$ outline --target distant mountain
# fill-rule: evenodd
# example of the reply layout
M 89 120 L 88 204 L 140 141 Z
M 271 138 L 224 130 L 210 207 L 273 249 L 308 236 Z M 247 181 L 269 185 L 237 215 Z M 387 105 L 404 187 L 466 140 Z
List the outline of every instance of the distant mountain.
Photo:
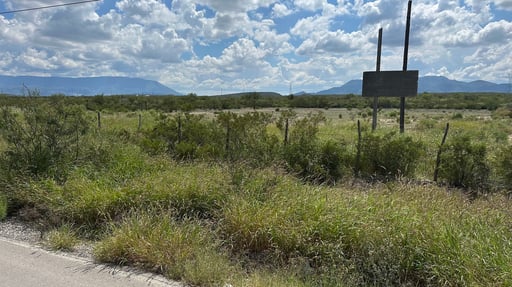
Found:
M 225 97 L 231 97 L 236 98 L 241 97 L 248 96 L 254 93 L 254 92 L 240 92 L 242 93 L 238 93 L 224 94 L 220 96 Z M 281 97 L 281 95 L 277 93 L 273 92 L 256 92 L 260 97 Z M 219 96 L 218 94 L 217 96 Z
M 0 93 L 18 95 L 23 94 L 23 86 L 33 90 L 37 89 L 41 95 L 46 96 L 56 94 L 60 94 L 80 96 L 90 96 L 103 94 L 106 95 L 123 95 L 127 94 L 156 95 L 180 95 L 182 94 L 155 81 L 147 80 L 138 78 L 120 77 L 91 77 L 79 78 L 57 77 L 12 76 L 0 76 Z
M 463 92 L 472 93 L 479 92 L 502 93 L 508 93 L 510 89 L 509 84 L 497 84 L 490 82 L 480 80 L 471 82 L 465 82 L 453 80 L 440 76 L 427 76 L 419 78 L 418 87 L 418 93 L 430 92 L 431 93 L 444 93 Z M 362 94 L 362 80 L 351 80 L 344 85 L 339 87 L 336 87 L 326 90 L 315 93 L 318 95 L 341 94 L 355 94 L 359 95 Z
M 342 86 L 338 87 L 331 88 L 327 90 L 321 91 L 316 93 L 317 95 L 321 95 L 346 94 L 362 94 L 362 80 L 351 80 Z

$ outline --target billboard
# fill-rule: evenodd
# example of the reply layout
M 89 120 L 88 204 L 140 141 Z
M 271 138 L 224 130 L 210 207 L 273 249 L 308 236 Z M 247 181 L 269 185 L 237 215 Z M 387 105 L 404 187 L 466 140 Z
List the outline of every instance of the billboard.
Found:
M 419 73 L 416 69 L 411 71 L 368 71 L 363 73 L 363 91 L 362 93 L 363 97 L 408 97 L 417 96 L 418 86 L 418 77 Z

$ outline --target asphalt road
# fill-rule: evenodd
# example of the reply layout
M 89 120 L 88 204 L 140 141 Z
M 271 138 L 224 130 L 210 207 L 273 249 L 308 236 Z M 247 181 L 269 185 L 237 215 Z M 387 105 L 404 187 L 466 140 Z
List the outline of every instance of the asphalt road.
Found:
M 183 287 L 181 283 L 167 281 L 163 277 L 147 274 L 142 274 L 132 271 L 123 270 L 103 265 L 99 265 L 85 259 L 49 252 L 42 249 L 21 243 L 0 238 L 0 286 L 5 287 L 103 287 L 140 287 L 144 286 L 159 287 Z

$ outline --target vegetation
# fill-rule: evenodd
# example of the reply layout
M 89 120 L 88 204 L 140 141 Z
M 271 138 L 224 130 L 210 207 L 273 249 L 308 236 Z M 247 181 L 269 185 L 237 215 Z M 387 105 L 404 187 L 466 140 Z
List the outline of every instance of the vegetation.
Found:
M 95 243 L 94 254 L 97 261 L 138 267 L 198 286 L 422 286 L 512 286 L 511 209 L 508 194 L 512 188 L 511 118 L 505 113 L 506 103 L 494 111 L 480 110 L 414 110 L 407 113 L 405 134 L 396 133 L 397 113 L 393 108 L 379 111 L 379 129 L 371 132 L 367 107 L 321 110 L 290 108 L 292 102 L 331 101 L 329 97 L 314 99 L 295 97 L 277 109 L 258 110 L 261 102 L 270 100 L 264 96 L 254 95 L 226 100 L 189 95 L 186 109 L 179 98 L 94 97 L 90 99 L 57 97 L 43 98 L 2 98 L 0 156 L 0 213 L 15 215 L 38 224 L 47 231 L 47 244 L 55 249 L 70 250 L 81 240 L 90 240 Z M 198 104 L 210 101 L 233 106 L 244 101 L 249 105 L 249 110 L 194 111 Z M 154 110 L 129 112 L 131 104 L 151 108 L 159 102 L 168 102 L 170 109 L 163 104 Z M 471 95 L 465 98 L 458 105 L 488 102 L 484 96 Z M 437 155 L 440 150 L 439 184 L 432 181 Z M 439 146 L 447 120 L 452 127 L 445 145 Z M 348 96 L 342 100 L 358 101 L 363 99 Z M 101 125 L 96 112 L 101 110 Z
M 202 110 L 222 110 L 248 108 L 252 109 L 271 108 L 315 108 L 328 109 L 332 108 L 369 109 L 373 108 L 373 99 L 363 97 L 356 95 L 305 95 L 289 97 L 273 93 L 263 93 L 251 92 L 232 95 L 220 96 L 199 96 L 192 94 L 185 96 L 141 96 L 127 95 L 107 96 L 99 95 L 92 97 L 66 97 L 62 95 L 56 95 L 49 97 L 40 97 L 33 93 L 28 94 L 35 96 L 31 99 L 37 103 L 51 101 L 56 98 L 64 100 L 71 105 L 79 105 L 84 107 L 88 110 L 107 112 L 124 112 L 146 110 L 155 110 L 163 112 Z M 424 93 L 407 100 L 407 107 L 413 109 L 463 109 L 495 111 L 499 114 L 510 115 L 510 95 L 495 93 L 476 93 L 472 94 L 464 93 L 438 94 Z M 17 96 L 0 95 L 0 106 L 15 106 L 22 107 L 22 103 Z M 384 109 L 399 108 L 400 102 L 398 98 L 379 98 L 379 107 Z
M 5 196 L 2 194 L 0 194 L 0 221 L 6 218 L 7 214 L 7 211 L 8 205 L 6 196 Z
M 47 238 L 45 243 L 49 248 L 53 250 L 72 251 L 78 243 L 79 241 L 73 229 L 67 225 L 64 225 L 57 229 L 52 230 L 48 233 Z

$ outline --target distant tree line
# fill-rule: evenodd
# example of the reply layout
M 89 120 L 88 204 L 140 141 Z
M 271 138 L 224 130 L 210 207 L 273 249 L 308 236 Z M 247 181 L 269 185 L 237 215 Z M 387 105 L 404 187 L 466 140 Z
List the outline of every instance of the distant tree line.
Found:
M 201 109 L 206 110 L 222 110 L 246 108 L 256 109 L 261 108 L 320 108 L 324 109 L 335 108 L 371 108 L 374 100 L 356 95 L 319 95 L 281 96 L 277 94 L 252 92 L 239 94 L 235 96 L 199 96 L 195 94 L 189 94 L 185 96 L 146 96 L 124 95 L 106 96 L 102 95 L 92 96 L 75 96 L 55 95 L 48 97 L 31 97 L 32 101 L 46 102 L 51 98 L 60 98 L 68 104 L 83 105 L 86 109 L 96 111 L 120 111 L 155 110 L 164 112 L 181 111 L 189 111 Z M 423 93 L 416 97 L 407 99 L 407 108 L 440 109 L 485 109 L 494 111 L 500 107 L 509 106 L 512 102 L 512 95 L 508 94 L 486 93 L 461 93 L 437 94 Z M 0 95 L 0 106 L 23 106 L 22 96 Z M 379 108 L 399 108 L 399 98 L 379 98 Z

